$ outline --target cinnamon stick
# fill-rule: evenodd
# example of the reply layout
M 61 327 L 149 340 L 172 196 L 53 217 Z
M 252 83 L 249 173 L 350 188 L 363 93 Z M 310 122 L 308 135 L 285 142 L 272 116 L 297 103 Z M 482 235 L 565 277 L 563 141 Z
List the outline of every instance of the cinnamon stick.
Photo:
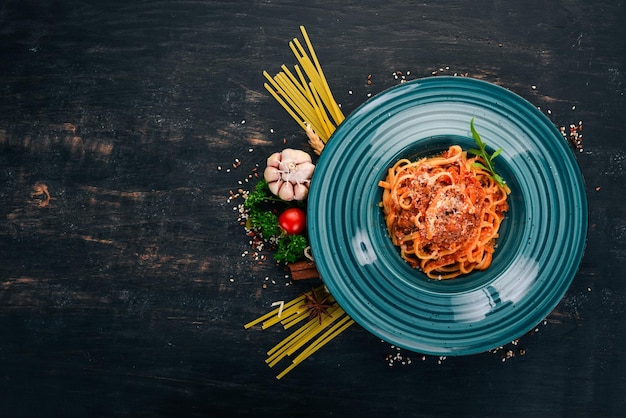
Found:
M 315 263 L 309 260 L 305 260 L 297 262 L 291 263 L 288 266 L 291 276 L 293 280 L 300 280 L 316 278 L 320 277 L 319 273 L 315 265 Z

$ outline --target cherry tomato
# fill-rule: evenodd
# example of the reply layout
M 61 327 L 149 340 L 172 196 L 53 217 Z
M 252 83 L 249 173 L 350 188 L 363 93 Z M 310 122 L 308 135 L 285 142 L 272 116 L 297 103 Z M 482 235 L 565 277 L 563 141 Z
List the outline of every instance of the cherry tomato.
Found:
M 306 225 L 306 215 L 304 211 L 298 208 L 292 207 L 294 208 L 289 208 L 284 211 L 279 215 L 278 220 L 279 225 L 286 233 L 290 235 L 300 234 L 305 231 Z

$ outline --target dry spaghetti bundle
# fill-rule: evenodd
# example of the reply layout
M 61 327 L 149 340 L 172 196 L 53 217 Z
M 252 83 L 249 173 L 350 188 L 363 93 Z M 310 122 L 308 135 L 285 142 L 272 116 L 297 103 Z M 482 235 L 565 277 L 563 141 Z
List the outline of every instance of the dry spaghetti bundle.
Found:
M 339 106 L 333 97 L 315 52 L 305 29 L 302 25 L 301 30 L 308 52 L 304 48 L 298 39 L 294 38 L 289 44 L 299 64 L 295 65 L 292 73 L 285 64 L 281 66 L 282 71 L 273 77 L 265 70 L 264 75 L 269 81 L 263 85 L 307 133 L 314 149 L 319 153 L 336 128 L 345 118 Z
M 266 363 L 272 368 L 288 356 L 293 360 L 282 372 L 277 375 L 277 379 L 284 377 L 287 373 L 354 323 L 354 322 L 334 300 L 330 294 L 325 291 L 323 285 L 287 303 L 280 303 L 277 308 L 249 323 L 243 326 L 247 329 L 258 324 L 262 324 L 262 330 L 280 323 L 286 330 L 306 320 L 302 326 L 288 336 L 267 352 Z

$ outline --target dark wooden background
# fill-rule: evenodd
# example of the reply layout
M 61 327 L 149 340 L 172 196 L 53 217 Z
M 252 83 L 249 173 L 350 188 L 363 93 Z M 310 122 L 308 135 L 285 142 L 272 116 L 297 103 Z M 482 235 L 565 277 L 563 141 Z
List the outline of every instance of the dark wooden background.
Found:
M 525 1 L 280 1 L 11 0 L 0 2 L 0 416 L 273 416 L 401 417 L 424 416 L 618 416 L 624 412 L 626 321 L 626 210 L 623 195 L 626 178 L 626 4 L 615 0 Z M 386 357 L 397 351 L 355 325 L 279 382 L 264 362 L 264 353 L 286 334 L 278 330 L 243 330 L 243 324 L 268 311 L 273 300 L 288 300 L 311 288 L 312 282 L 289 283 L 281 266 L 241 256 L 248 246 L 228 191 L 252 187 L 245 179 L 269 154 L 288 146 L 306 147 L 302 131 L 264 90 L 262 71 L 277 72 L 281 64 L 295 64 L 287 42 L 300 34 L 299 25 L 306 25 L 334 94 L 347 115 L 372 95 L 398 83 L 393 72 L 410 72 L 409 78 L 456 73 L 484 79 L 513 90 L 547 112 L 557 127 L 584 121 L 584 150 L 575 154 L 586 180 L 590 212 L 587 250 L 578 274 L 556 311 L 511 349 L 518 355 L 503 362 L 502 352 L 443 359 L 406 352 L 413 364 L 389 367 Z

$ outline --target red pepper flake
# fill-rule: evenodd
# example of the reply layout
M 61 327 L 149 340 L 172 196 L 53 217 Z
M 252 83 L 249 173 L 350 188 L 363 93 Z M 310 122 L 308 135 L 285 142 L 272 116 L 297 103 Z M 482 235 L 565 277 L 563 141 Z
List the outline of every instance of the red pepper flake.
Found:
M 583 122 L 579 120 L 578 124 L 570 124 L 568 128 L 563 126 L 559 127 L 559 130 L 565 139 L 570 141 L 573 145 L 579 152 L 583 152 L 583 143 L 582 145 L 583 137 L 582 133 L 583 129 Z

